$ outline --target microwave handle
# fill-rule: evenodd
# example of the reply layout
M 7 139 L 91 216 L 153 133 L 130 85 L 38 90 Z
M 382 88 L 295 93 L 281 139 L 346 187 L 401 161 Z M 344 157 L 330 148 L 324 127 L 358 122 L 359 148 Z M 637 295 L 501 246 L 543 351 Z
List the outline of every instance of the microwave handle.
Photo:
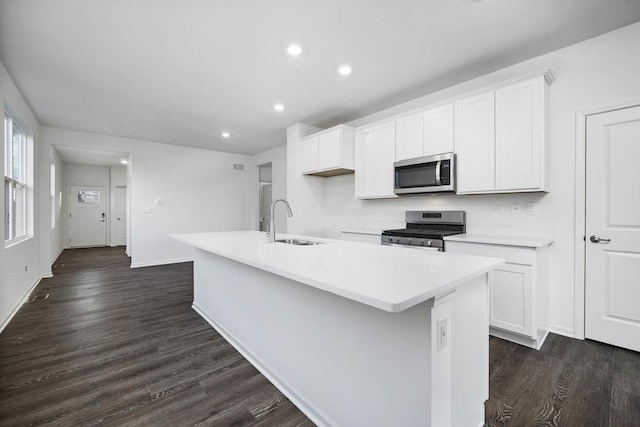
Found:
M 441 161 L 437 161 L 436 166 L 436 185 L 439 186 L 441 185 Z

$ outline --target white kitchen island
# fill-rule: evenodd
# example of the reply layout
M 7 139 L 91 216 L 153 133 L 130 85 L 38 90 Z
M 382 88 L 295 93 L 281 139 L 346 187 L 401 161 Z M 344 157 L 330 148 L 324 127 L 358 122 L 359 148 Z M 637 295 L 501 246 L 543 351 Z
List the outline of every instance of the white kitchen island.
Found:
M 312 238 L 325 244 L 302 246 L 268 242 L 264 233 L 252 231 L 171 235 L 174 239 L 194 247 L 194 309 L 200 314 L 316 424 L 338 426 L 480 426 L 484 423 L 484 402 L 488 397 L 488 272 L 504 263 L 501 259 L 462 255 Z

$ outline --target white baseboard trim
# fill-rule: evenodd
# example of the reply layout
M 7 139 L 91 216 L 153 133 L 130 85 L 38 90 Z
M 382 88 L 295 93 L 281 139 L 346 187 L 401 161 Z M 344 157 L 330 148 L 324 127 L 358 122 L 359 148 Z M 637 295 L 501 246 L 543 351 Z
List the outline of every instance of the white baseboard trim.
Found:
M 28 301 L 31 295 L 35 289 L 42 279 L 44 277 L 39 277 L 30 287 L 23 298 L 20 303 L 16 305 L 16 306 L 2 323 L 0 326 L 0 334 L 2 332 L 14 317 L 22 306 Z
M 286 383 L 282 381 L 275 375 L 271 371 L 268 367 L 263 364 L 229 333 L 212 318 L 207 315 L 194 304 L 191 307 L 204 319 L 227 341 L 281 392 L 302 412 L 315 424 L 319 426 L 328 426 L 333 425 L 322 414 L 297 393 Z
M 51 264 L 52 266 L 62 253 L 64 251 L 64 247 L 59 250 L 59 251 L 53 258 L 51 261 Z
M 179 263 L 188 262 L 192 262 L 194 258 L 184 258 L 182 259 L 165 260 L 159 261 L 155 261 L 144 263 L 133 263 L 131 264 L 131 268 L 137 268 L 153 266 L 172 264 Z
M 550 332 L 571 338 L 576 338 L 575 335 L 575 331 L 574 329 L 552 324 L 551 326 L 550 324 Z
M 127 250 L 126 248 L 125 253 L 129 258 L 131 258 L 131 255 L 128 249 Z

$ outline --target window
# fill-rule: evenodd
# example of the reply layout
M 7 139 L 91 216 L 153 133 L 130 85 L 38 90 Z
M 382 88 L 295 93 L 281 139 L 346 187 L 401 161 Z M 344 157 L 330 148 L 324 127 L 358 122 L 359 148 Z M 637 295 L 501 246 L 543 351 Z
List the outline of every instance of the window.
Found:
M 5 242 L 15 240 L 26 235 L 27 227 L 27 158 L 27 139 L 26 134 L 12 116 L 5 112 L 4 119 L 4 155 L 5 160 L 4 169 L 5 203 Z

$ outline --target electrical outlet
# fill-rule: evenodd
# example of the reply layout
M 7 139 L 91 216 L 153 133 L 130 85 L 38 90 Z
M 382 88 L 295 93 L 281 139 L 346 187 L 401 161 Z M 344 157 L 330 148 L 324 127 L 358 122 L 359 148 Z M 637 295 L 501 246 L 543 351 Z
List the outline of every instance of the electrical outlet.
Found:
M 511 209 L 512 215 L 520 215 L 521 211 L 521 205 L 518 203 L 511 205 Z
M 490 212 L 493 213 L 503 213 L 504 211 L 504 205 L 491 205 L 490 208 Z
M 27 272 L 28 270 L 28 265 L 25 265 L 24 267 L 24 271 Z
M 525 207 L 527 216 L 528 215 L 535 215 L 535 203 L 531 202 L 527 203 L 526 203 Z
M 437 340 L 437 351 L 441 351 L 442 349 L 446 348 L 448 339 L 447 318 L 445 318 L 437 321 L 437 331 L 438 335 Z

